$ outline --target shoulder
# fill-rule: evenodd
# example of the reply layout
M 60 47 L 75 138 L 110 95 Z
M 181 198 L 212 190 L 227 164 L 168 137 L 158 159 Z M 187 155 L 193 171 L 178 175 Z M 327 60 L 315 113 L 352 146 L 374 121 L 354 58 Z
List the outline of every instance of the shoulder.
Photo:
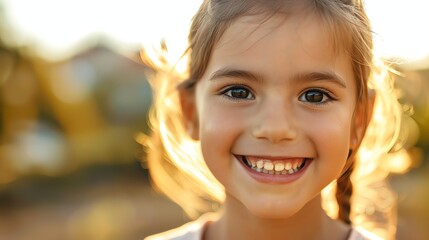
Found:
M 213 213 L 206 213 L 196 220 L 183 225 L 179 227 L 165 232 L 150 236 L 143 240 L 201 240 L 206 226 L 217 218 L 217 215 Z
M 347 240 L 383 240 L 380 237 L 362 228 L 357 228 L 353 227 L 351 230 L 351 231 Z

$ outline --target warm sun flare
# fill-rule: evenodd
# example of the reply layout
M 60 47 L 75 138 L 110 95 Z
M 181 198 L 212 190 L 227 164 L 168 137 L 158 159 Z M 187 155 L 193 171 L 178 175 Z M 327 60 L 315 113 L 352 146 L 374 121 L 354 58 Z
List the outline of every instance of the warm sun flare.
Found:
M 180 1 L 164 0 L 143 0 L 139 1 L 133 0 L 115 0 L 111 1 L 95 0 L 60 0 L 41 0 L 37 1 L 15 0 L 4 0 L 0 3 L 14 37 L 10 41 L 17 45 L 30 45 L 35 47 L 37 52 L 47 58 L 54 59 L 67 57 L 86 44 L 90 37 L 96 35 L 105 37 L 125 48 L 134 48 L 139 47 L 141 43 L 158 42 L 162 37 L 169 38 L 184 39 L 181 44 L 186 44 L 186 32 L 193 14 L 197 9 L 201 1 L 197 0 L 184 0 Z
M 12 40 L 15 44 L 35 46 L 38 54 L 54 59 L 67 57 L 85 44 L 89 37 L 99 33 L 126 47 L 135 47 L 142 43 L 157 42 L 164 36 L 168 39 L 174 39 L 180 41 L 179 46 L 180 51 L 186 42 L 186 29 L 201 0 L 184 0 L 180 1 L 168 0 L 144 0 L 140 1 L 132 0 L 111 1 L 93 0 L 65 0 L 59 1 L 51 0 L 28 1 L 24 0 L 3 0 L 2 5 L 10 26 L 16 37 Z M 412 60 L 420 59 L 429 55 L 429 33 L 425 30 L 425 24 L 429 22 L 429 15 L 425 13 L 429 6 L 428 2 L 415 0 L 379 0 L 375 1 L 367 1 L 367 9 L 376 34 L 376 44 L 379 54 L 386 56 L 394 56 Z M 170 53 L 175 49 L 169 49 Z

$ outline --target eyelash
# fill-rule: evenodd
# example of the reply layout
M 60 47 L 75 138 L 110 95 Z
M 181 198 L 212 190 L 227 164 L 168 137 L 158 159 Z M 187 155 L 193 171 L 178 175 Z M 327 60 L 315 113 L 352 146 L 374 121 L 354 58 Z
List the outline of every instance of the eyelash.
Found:
M 330 92 L 326 90 L 318 88 L 314 88 L 312 89 L 308 89 L 299 95 L 299 101 L 314 105 L 324 105 L 329 103 L 330 102 L 335 100 L 337 98 L 334 98 Z M 247 86 L 239 85 L 234 85 L 226 87 L 222 91 L 221 89 L 220 95 L 221 95 L 229 99 L 231 99 L 235 101 L 254 100 L 255 98 L 254 94 L 252 92 Z M 309 100 L 304 98 L 306 98 L 306 94 L 310 93 L 310 92 L 323 94 L 322 95 L 322 99 L 318 102 L 314 102 L 308 101 Z M 240 90 L 245 91 L 246 96 L 244 97 L 235 97 L 231 94 L 233 90 Z
M 241 85 L 234 85 L 226 87 L 222 91 L 221 89 L 220 95 L 221 95 L 227 98 L 231 99 L 235 101 L 254 100 L 255 98 L 254 94 L 252 92 L 248 87 Z M 245 91 L 246 97 L 234 97 L 231 92 L 235 90 L 240 90 Z M 250 99 L 249 97 L 250 95 Z
M 315 88 L 313 89 L 309 89 L 305 90 L 302 94 L 300 94 L 298 99 L 303 102 L 310 104 L 317 105 L 324 105 L 329 103 L 332 101 L 336 100 L 329 91 L 323 89 Z M 306 94 L 310 93 L 310 92 L 323 94 L 322 95 L 322 98 L 320 102 L 312 102 L 305 99 L 306 95 Z M 304 99 L 306 100 L 303 100 Z

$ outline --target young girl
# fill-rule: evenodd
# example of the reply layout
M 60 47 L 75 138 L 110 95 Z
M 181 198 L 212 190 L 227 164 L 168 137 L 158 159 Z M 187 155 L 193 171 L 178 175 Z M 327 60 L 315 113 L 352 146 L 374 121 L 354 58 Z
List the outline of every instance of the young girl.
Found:
M 372 53 L 372 34 L 362 1 L 356 0 L 204 0 L 193 20 L 189 35 L 189 46 L 184 56 L 188 67 L 185 76 L 161 69 L 153 82 L 155 101 L 151 117 L 152 135 L 146 144 L 148 152 L 148 166 L 155 186 L 180 205 L 192 218 L 204 214 L 196 220 L 181 227 L 146 238 L 151 240 L 159 239 L 370 239 L 394 237 L 394 198 L 383 182 L 390 170 L 381 163 L 388 163 L 388 152 L 398 151 L 400 147 L 397 143 L 401 109 L 392 92 L 392 83 L 381 68 L 375 68 Z

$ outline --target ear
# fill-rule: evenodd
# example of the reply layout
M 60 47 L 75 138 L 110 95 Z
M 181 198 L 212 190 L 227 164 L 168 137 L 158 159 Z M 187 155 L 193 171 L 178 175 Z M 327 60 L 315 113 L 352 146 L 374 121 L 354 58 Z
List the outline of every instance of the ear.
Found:
M 350 142 L 350 150 L 354 150 L 359 147 L 360 144 L 364 136 L 367 127 L 372 117 L 373 113 L 374 105 L 376 96 L 375 91 L 370 89 L 369 91 L 368 89 L 368 101 L 365 105 L 361 103 L 357 104 L 353 119 L 353 125 Z
M 199 140 L 199 128 L 197 112 L 196 107 L 195 93 L 194 88 L 189 89 L 189 88 L 178 89 L 183 119 L 183 123 L 186 130 L 190 137 L 195 140 Z

